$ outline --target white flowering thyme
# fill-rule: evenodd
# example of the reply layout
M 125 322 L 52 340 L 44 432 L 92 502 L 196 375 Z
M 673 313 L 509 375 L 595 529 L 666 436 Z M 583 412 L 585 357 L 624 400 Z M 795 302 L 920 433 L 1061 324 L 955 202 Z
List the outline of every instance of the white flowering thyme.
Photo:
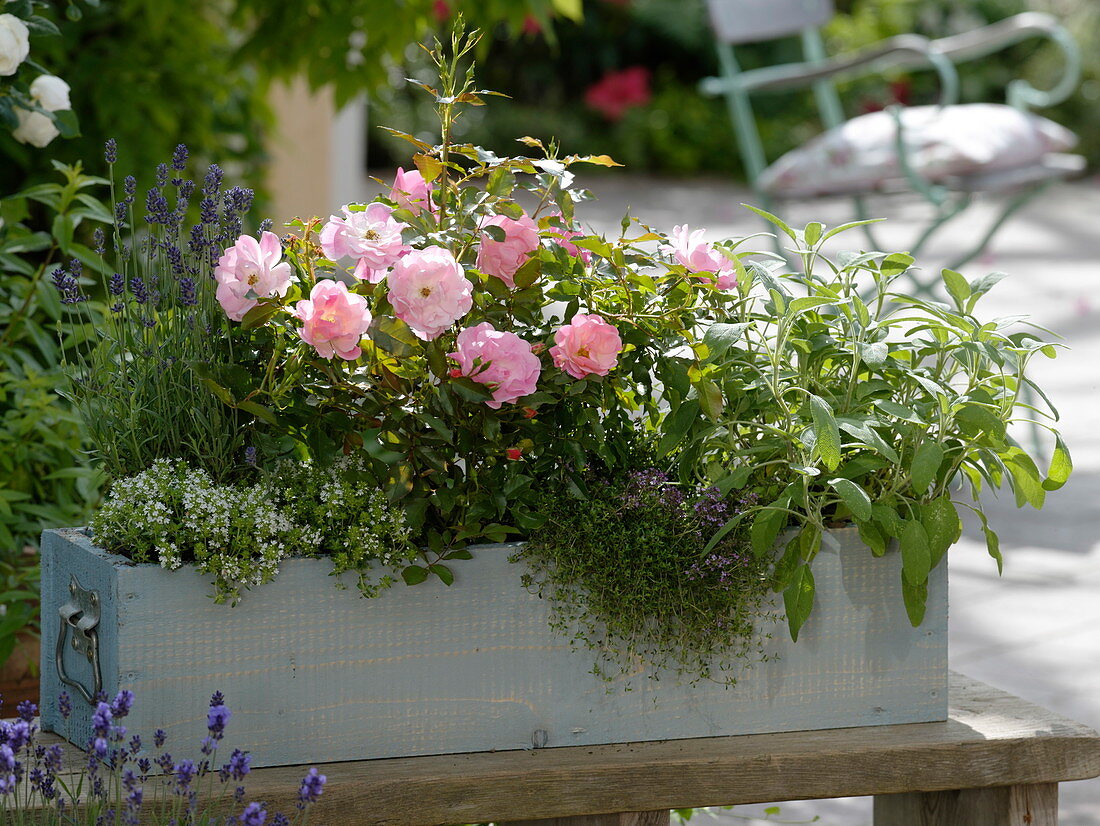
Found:
M 106 500 L 90 524 L 91 536 L 100 547 L 142 563 L 154 562 L 170 570 L 192 562 L 201 573 L 214 576 L 215 602 L 238 601 L 242 590 L 273 580 L 282 560 L 289 556 L 331 556 L 335 574 L 356 572 L 361 593 L 371 597 L 395 581 L 393 572 L 415 556 L 402 513 L 389 505 L 380 491 L 369 482 L 361 462 L 344 458 L 328 469 L 286 461 L 270 476 L 251 484 L 216 484 L 207 472 L 187 466 L 182 460 L 158 460 L 146 471 L 114 482 Z

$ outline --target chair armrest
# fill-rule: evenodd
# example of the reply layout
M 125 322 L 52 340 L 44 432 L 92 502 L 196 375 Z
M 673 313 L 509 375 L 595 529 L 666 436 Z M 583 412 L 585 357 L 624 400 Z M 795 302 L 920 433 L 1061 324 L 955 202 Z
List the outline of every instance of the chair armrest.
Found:
M 907 34 L 893 37 L 860 51 L 834 57 L 821 62 L 788 64 L 747 71 L 734 76 L 704 78 L 700 83 L 700 92 L 711 96 L 734 92 L 775 91 L 805 87 L 819 81 L 843 75 L 869 74 L 884 66 L 916 66 L 927 64 L 936 71 L 940 78 L 941 90 L 941 104 L 953 103 L 957 99 L 958 79 L 954 65 L 942 53 L 935 43 L 920 35 Z
M 1024 80 L 1015 80 L 1008 86 L 1009 102 L 1021 108 L 1032 106 L 1044 107 L 1054 105 L 1066 99 L 1078 85 L 1081 75 L 1081 52 L 1074 39 L 1054 16 L 1039 12 L 1025 12 L 972 31 L 938 39 L 932 45 L 954 63 L 961 63 L 987 56 L 1034 37 L 1049 39 L 1057 45 L 1065 58 L 1066 68 L 1063 75 L 1052 89 L 1045 91 L 1037 90 Z

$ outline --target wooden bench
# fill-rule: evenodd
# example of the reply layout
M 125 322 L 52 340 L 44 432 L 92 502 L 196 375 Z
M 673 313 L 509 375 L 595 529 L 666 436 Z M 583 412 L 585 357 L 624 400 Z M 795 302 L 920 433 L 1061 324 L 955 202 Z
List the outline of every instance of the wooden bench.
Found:
M 523 821 L 551 826 L 665 826 L 671 809 L 800 799 L 874 795 L 875 826 L 1053 826 L 1057 821 L 1058 782 L 1100 776 L 1100 735 L 1089 728 L 966 677 L 952 675 L 949 719 L 945 722 L 601 746 L 334 763 L 319 766 L 329 782 L 309 821 L 317 826 L 418 826 Z M 257 769 L 247 778 L 248 799 L 266 801 L 270 808 L 292 812 L 303 767 Z

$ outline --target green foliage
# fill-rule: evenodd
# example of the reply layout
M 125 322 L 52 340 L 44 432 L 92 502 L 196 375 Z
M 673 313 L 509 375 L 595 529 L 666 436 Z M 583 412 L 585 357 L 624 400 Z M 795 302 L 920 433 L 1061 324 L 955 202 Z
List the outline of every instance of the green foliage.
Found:
M 401 566 L 411 555 L 402 513 L 387 504 L 379 491 L 359 482 L 364 469 L 361 462 L 343 459 L 327 469 L 285 462 L 271 475 L 250 483 L 218 484 L 207 472 L 162 458 L 137 475 L 115 481 L 107 498 L 90 523 L 91 536 L 101 547 L 139 562 L 154 562 L 170 570 L 192 562 L 200 572 L 212 576 L 216 602 L 239 601 L 242 590 L 271 581 L 286 556 L 331 556 L 335 575 L 354 571 L 363 596 L 373 596 L 396 580 L 387 572 Z
M 1010 425 L 1036 417 L 1045 428 L 1044 412 L 1021 404 L 1028 362 L 1038 353 L 1053 358 L 1056 349 L 1029 330 L 1018 330 L 1018 317 L 985 322 L 974 315 L 976 304 L 1000 277 L 999 273 L 970 281 L 949 270 L 943 275 L 951 304 L 912 297 L 896 289 L 897 278 L 914 263 L 909 255 L 875 253 L 842 253 L 836 262 L 823 258 L 820 245 L 839 231 L 812 224 L 800 231 L 763 212 L 788 239 L 803 268 L 792 274 L 784 261 L 749 261 L 736 318 L 746 326 L 735 345 L 716 347 L 700 366 L 700 381 L 713 381 L 721 391 L 718 416 L 681 420 L 677 413 L 694 399 L 672 393 L 666 425 L 721 486 L 759 492 L 762 505 L 749 514 L 754 551 L 764 555 L 789 521 L 800 525 L 777 569 L 777 587 L 784 591 L 790 632 L 795 636 L 812 609 L 814 585 L 810 566 L 828 526 L 851 521 L 876 555 L 896 539 L 903 561 L 903 593 L 913 625 L 921 621 L 928 576 L 960 534 L 959 506 L 982 512 L 977 496 L 983 486 L 1010 488 L 1020 506 L 1042 507 L 1046 491 L 1060 486 L 1072 463 L 1060 439 L 1049 474 L 1041 473 L 1034 458 L 1010 436 Z M 996 536 L 986 525 L 990 554 L 999 560 Z M 973 503 L 960 496 L 959 479 L 968 481 Z
M 9 557 L 0 557 L 0 654 L 0 664 L 6 662 L 13 652 L 20 636 L 27 633 L 37 634 L 38 630 L 39 571 L 36 553 L 27 553 Z
M 608 679 L 633 672 L 639 660 L 652 667 L 671 669 L 690 680 L 711 679 L 734 685 L 743 667 L 765 658 L 759 628 L 768 616 L 762 605 L 768 592 L 767 563 L 751 553 L 745 532 L 728 533 L 707 553 L 703 552 L 714 531 L 751 501 L 724 497 L 715 489 L 682 489 L 659 470 L 645 469 L 609 477 L 592 474 L 584 479 L 584 490 L 550 489 L 537 508 L 547 519 L 515 556 L 531 565 L 533 573 L 525 575 L 525 586 L 553 602 L 552 626 L 575 644 L 597 652 L 596 674 Z
M 234 0 L 230 21 L 246 36 L 238 51 L 238 59 L 252 64 L 269 76 L 287 78 L 304 74 L 314 89 L 328 84 L 334 91 L 338 105 L 346 102 L 369 88 L 376 89 L 392 83 L 391 67 L 436 31 L 438 26 L 456 15 L 462 15 L 469 25 L 489 31 L 499 28 L 517 32 L 529 17 L 547 27 L 555 15 L 579 20 L 582 0 L 480 0 L 473 2 L 457 0 L 440 5 L 434 0 L 407 0 L 398 8 L 371 0 L 322 0 L 305 7 L 295 0 Z
M 226 4 L 212 0 L 183 3 L 136 0 L 73 4 L 81 14 L 65 15 L 65 0 L 54 0 L 43 13 L 61 29 L 61 36 L 36 43 L 34 55 L 71 86 L 71 102 L 80 122 L 82 136 L 66 141 L 54 141 L 47 154 L 0 135 L 0 155 L 8 161 L 0 165 L 0 192 L 8 192 L 51 178 L 51 159 L 71 163 L 99 156 L 105 140 L 115 138 L 124 150 L 118 171 L 119 180 L 127 174 L 138 175 L 142 190 L 152 183 L 152 168 L 182 142 L 199 158 L 219 158 L 255 186 L 260 185 L 265 155 L 263 143 L 270 117 L 266 101 L 267 86 L 262 65 L 240 59 L 237 51 L 240 35 L 228 24 Z
M 43 529 L 83 523 L 99 496 L 102 474 L 87 463 L 84 427 L 78 414 L 55 393 L 65 380 L 60 364 L 76 342 L 72 335 L 59 341 L 56 331 L 62 308 L 57 292 L 46 277 L 48 269 L 61 255 L 95 255 L 75 240 L 75 232 L 107 211 L 94 197 L 96 183 L 77 168 L 60 167 L 63 182 L 40 185 L 0 200 L 0 393 L 0 564 L 10 571 L 26 572 L 19 588 L 9 582 L 3 602 L 7 609 L 0 641 L 0 663 L 24 623 L 33 630 L 37 622 L 36 598 L 15 594 L 36 589 L 37 557 L 23 552 L 35 548 Z M 36 208 L 52 231 L 35 231 L 30 221 L 31 210 Z
M 679 174 L 743 173 L 725 101 L 700 96 L 698 81 L 719 72 L 703 0 L 635 0 L 629 4 L 588 3 L 583 22 L 559 19 L 543 33 L 525 33 L 499 39 L 479 63 L 479 83 L 511 95 L 514 106 L 482 109 L 465 120 L 457 135 L 464 141 L 496 147 L 526 134 L 548 140 L 552 135 L 578 153 L 607 152 L 633 170 Z M 1023 0 L 850 0 L 838 3 L 838 15 L 824 28 L 831 54 L 845 53 L 898 34 L 914 32 L 933 38 L 969 31 L 1026 10 L 1051 11 L 1066 24 L 1082 49 L 1086 64 L 1079 94 L 1043 113 L 1081 135 L 1080 149 L 1096 164 L 1100 132 L 1100 7 L 1090 0 L 1027 2 Z M 1003 102 L 1009 82 L 1022 78 L 1041 89 L 1051 87 L 1064 69 L 1059 51 L 1038 37 L 960 67 L 962 102 Z M 754 95 L 753 108 L 769 161 L 820 133 L 823 125 L 809 89 L 790 93 Z M 914 105 L 935 102 L 939 89 L 933 72 L 897 70 L 842 81 L 838 87 L 849 118 L 897 102 Z M 650 71 L 651 98 L 646 103 L 627 109 L 620 119 L 609 119 L 585 103 L 585 92 L 608 73 L 637 66 Z M 404 88 L 395 86 L 376 90 L 371 102 L 381 121 L 410 124 L 409 131 L 422 137 L 430 128 L 432 111 Z M 737 46 L 738 61 L 747 69 L 805 60 L 796 38 Z M 382 134 L 372 135 L 374 164 L 405 162 L 408 149 Z M 421 54 L 411 50 L 404 58 L 402 74 L 419 77 L 431 71 Z

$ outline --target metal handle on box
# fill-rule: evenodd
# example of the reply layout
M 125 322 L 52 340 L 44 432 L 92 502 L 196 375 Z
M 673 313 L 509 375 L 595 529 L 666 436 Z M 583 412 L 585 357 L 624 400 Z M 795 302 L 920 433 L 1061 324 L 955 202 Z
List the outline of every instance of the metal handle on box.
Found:
M 95 704 L 102 689 L 102 679 L 99 658 L 98 635 L 96 629 L 100 620 L 100 604 L 98 592 L 83 588 L 72 574 L 69 589 L 71 598 L 59 607 L 59 612 L 61 620 L 55 652 L 56 667 L 61 682 L 76 689 L 89 704 Z M 68 676 L 64 664 L 64 648 L 68 629 L 72 630 L 72 648 L 87 659 L 92 666 L 94 684 L 91 693 L 80 682 Z

